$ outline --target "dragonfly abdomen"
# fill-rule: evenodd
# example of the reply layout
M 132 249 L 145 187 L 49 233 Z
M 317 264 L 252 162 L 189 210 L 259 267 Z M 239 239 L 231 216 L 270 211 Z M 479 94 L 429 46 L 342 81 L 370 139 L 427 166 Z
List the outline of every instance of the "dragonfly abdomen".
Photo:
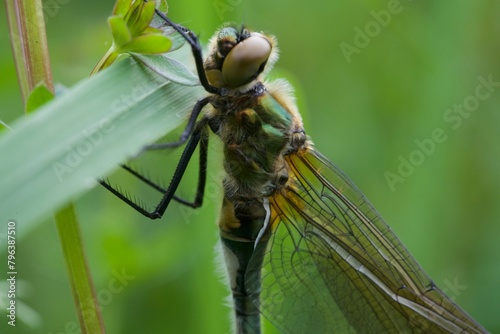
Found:
M 207 113 L 208 122 L 223 142 L 224 150 L 224 167 L 226 174 L 224 178 L 224 199 L 219 224 L 222 246 L 228 270 L 236 315 L 236 325 L 238 333 L 259 333 L 260 325 L 259 304 L 260 286 L 254 286 L 250 289 L 244 284 L 249 274 L 255 277 L 260 276 L 263 253 L 256 251 L 255 246 L 264 250 L 269 236 L 266 232 L 269 221 L 269 205 L 266 199 L 284 186 L 288 181 L 289 167 L 283 155 L 298 143 L 305 143 L 305 137 L 300 119 L 297 120 L 282 99 L 278 101 L 271 93 L 265 89 L 262 83 L 258 83 L 258 95 L 251 91 L 232 98 L 230 102 L 226 97 L 214 96 L 212 103 L 214 109 Z M 303 136 L 304 140 L 297 140 L 298 134 Z M 249 267 L 251 258 L 253 266 Z
M 261 291 L 257 291 L 257 295 L 253 296 L 248 293 L 245 284 L 245 277 L 250 260 L 254 252 L 254 243 L 263 227 L 267 215 L 262 202 L 258 200 L 251 201 L 235 201 L 224 198 L 219 225 L 221 238 L 222 247 L 228 271 L 236 318 L 236 325 L 239 333 L 258 333 L 260 326 L 260 314 L 255 303 Z

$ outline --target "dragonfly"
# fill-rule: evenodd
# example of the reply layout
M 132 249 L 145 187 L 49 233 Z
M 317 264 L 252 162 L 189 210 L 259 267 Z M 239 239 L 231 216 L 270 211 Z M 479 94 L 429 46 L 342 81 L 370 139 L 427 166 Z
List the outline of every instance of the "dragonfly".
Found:
M 200 83 L 209 94 L 195 103 L 186 126 L 179 139 L 174 142 L 151 144 L 144 151 L 176 148 L 185 145 L 169 187 L 163 188 L 129 166 L 122 165 L 128 172 L 163 194 L 162 198 L 152 212 L 102 179 L 101 184 L 135 210 L 151 219 L 161 218 L 172 200 L 194 208 L 202 206 L 206 181 L 209 130 L 222 141 L 224 161 L 223 199 L 218 226 L 233 299 L 236 333 L 261 333 L 261 314 L 284 333 L 488 333 L 485 329 L 458 306 L 436 286 L 352 181 L 336 166 L 318 151 L 305 131 L 290 84 L 282 79 L 271 81 L 264 79 L 278 58 L 277 40 L 274 36 L 251 30 L 245 26 L 225 25 L 210 39 L 208 56 L 204 58 L 199 38 L 190 30 L 171 21 L 163 12 L 156 10 L 156 14 L 179 33 L 190 46 Z M 194 201 L 189 201 L 174 195 L 193 154 L 198 146 L 200 155 L 197 189 Z

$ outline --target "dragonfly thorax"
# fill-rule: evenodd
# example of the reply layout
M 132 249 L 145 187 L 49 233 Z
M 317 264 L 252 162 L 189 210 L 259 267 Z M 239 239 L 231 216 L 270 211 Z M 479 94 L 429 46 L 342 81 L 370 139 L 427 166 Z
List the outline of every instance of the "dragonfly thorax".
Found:
M 213 109 L 206 114 L 211 127 L 224 143 L 224 167 L 226 174 L 224 182 L 225 195 L 235 199 L 250 198 L 260 199 L 270 195 L 285 184 L 288 178 L 288 167 L 283 158 L 285 154 L 305 143 L 305 135 L 302 128 L 301 120 L 296 118 L 291 110 L 293 105 L 276 90 L 276 84 L 270 84 L 271 89 L 265 89 L 264 84 L 259 83 L 249 92 L 229 97 L 213 96 L 211 102 Z M 295 140 L 296 134 L 304 140 Z

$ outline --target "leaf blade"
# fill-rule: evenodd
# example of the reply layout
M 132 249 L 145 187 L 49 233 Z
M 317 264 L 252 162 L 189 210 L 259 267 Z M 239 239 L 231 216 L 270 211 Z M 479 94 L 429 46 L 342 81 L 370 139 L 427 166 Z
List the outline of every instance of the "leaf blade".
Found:
M 0 167 L 0 173 L 5 176 L 0 181 L 0 202 L 3 208 L 2 215 L 26 225 L 24 231 L 28 230 L 27 226 L 36 223 L 72 198 L 96 185 L 95 179 L 111 172 L 118 164 L 139 151 L 142 146 L 152 142 L 181 124 L 195 101 L 204 91 L 199 87 L 187 87 L 168 81 L 131 59 L 119 63 L 83 82 L 59 98 L 45 105 L 31 116 L 12 125 L 13 131 L 8 131 L 0 136 L 0 156 L 9 157 Z

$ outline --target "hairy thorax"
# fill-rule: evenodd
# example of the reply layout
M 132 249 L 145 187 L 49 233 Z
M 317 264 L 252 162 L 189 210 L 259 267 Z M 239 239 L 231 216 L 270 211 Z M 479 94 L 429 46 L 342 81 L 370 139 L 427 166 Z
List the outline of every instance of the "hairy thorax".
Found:
M 226 174 L 224 182 L 225 195 L 232 198 L 260 198 L 271 195 L 278 188 L 287 182 L 287 167 L 283 157 L 297 143 L 291 143 L 298 130 L 305 139 L 300 120 L 295 120 L 292 113 L 270 92 L 260 83 L 247 93 L 240 93 L 227 97 L 215 96 L 211 102 L 214 108 L 209 116 L 210 124 L 214 131 L 220 138 L 224 146 L 224 166 Z
M 263 199 L 271 195 L 287 184 L 289 168 L 283 156 L 297 149 L 306 144 L 306 137 L 293 100 L 289 99 L 287 94 L 277 94 L 274 89 L 277 84 L 271 84 L 266 87 L 262 83 L 258 83 L 255 87 L 246 93 L 234 92 L 229 96 L 214 96 L 211 102 L 213 109 L 206 114 L 211 128 L 220 138 L 223 144 L 225 177 L 224 178 L 224 202 L 221 222 L 225 225 L 222 229 L 227 230 L 239 229 L 243 225 L 254 226 L 250 222 L 262 221 L 265 214 L 262 203 Z M 279 92 L 287 91 L 282 89 L 285 82 L 279 83 Z

